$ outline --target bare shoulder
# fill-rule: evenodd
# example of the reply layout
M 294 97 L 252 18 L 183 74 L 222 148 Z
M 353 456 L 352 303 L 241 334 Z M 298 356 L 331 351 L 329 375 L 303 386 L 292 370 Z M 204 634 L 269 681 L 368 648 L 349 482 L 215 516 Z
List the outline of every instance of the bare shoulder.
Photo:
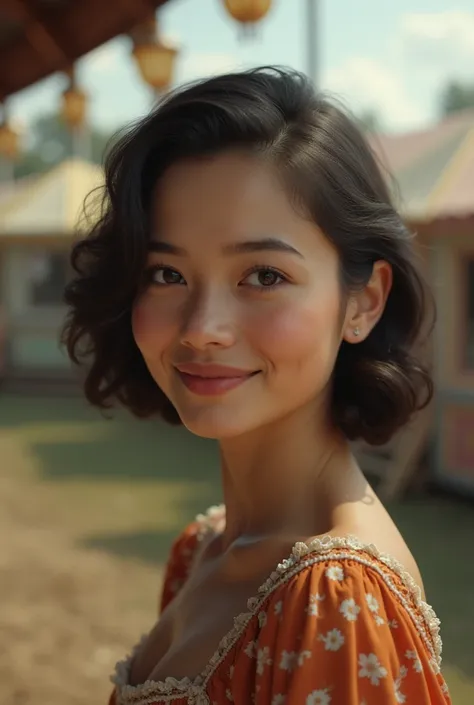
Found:
M 417 563 L 413 555 L 404 539 L 391 519 L 389 518 L 384 522 L 379 523 L 376 527 L 363 524 L 352 525 L 338 527 L 334 534 L 348 536 L 355 536 L 361 544 L 374 545 L 378 551 L 392 559 L 404 569 L 410 575 L 421 590 L 423 599 L 425 599 L 425 595 L 422 577 Z
M 409 574 L 420 588 L 424 598 L 424 590 L 422 577 L 416 561 L 404 538 L 387 510 L 376 496 L 372 495 L 370 503 L 353 504 L 350 510 L 346 507 L 340 512 L 336 524 L 330 533 L 334 535 L 345 536 L 354 536 L 363 544 L 374 545 L 378 551 L 395 560 Z

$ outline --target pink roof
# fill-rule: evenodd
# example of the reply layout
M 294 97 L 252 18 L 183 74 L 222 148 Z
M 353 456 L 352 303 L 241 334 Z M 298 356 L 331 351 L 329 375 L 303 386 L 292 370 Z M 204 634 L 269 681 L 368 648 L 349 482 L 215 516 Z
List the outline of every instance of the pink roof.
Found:
M 383 166 L 396 178 L 401 194 L 401 207 L 406 216 L 415 220 L 425 221 L 449 217 L 462 217 L 474 214 L 474 110 L 470 109 L 455 114 L 441 123 L 427 130 L 398 135 L 375 135 L 370 138 L 372 146 Z

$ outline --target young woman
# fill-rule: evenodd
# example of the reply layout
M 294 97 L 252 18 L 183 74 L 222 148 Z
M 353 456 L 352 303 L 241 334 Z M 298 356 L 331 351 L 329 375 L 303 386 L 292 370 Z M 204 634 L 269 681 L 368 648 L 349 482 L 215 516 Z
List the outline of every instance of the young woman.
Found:
M 115 398 L 140 418 L 155 415 L 220 443 L 225 508 L 216 508 L 185 529 L 172 548 L 161 601 L 161 616 L 128 660 L 118 664 L 111 702 L 117 705 L 223 705 L 231 702 L 241 705 L 444 705 L 450 701 L 440 670 L 441 644 L 438 619 L 424 599 L 420 573 L 405 543 L 357 465 L 347 442 L 357 439 L 383 444 L 431 399 L 432 387 L 429 373 L 411 351 L 428 314 L 425 289 L 412 252 L 412 238 L 392 204 L 376 162 L 356 125 L 338 107 L 315 93 L 303 75 L 270 67 L 213 78 L 173 94 L 119 142 L 106 163 L 106 196 L 101 219 L 86 239 L 75 245 L 72 259 L 76 274 L 66 293 L 70 311 L 64 335 L 71 359 L 89 364 L 84 390 L 91 403 L 103 408 Z

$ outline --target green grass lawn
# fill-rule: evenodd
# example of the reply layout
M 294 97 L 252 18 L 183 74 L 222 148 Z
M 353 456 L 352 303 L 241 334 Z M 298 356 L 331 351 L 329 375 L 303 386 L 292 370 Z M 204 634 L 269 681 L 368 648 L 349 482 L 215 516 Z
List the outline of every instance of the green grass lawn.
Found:
M 82 549 L 99 549 L 113 556 L 134 560 L 139 564 L 161 565 L 165 561 L 170 542 L 184 524 L 209 505 L 220 500 L 216 445 L 156 422 L 136 422 L 121 411 L 113 420 L 105 420 L 78 399 L 33 399 L 0 396 L 0 436 L 2 452 L 1 471 L 15 477 L 27 487 L 30 481 L 35 491 L 25 493 L 26 510 L 37 524 L 58 526 Z M 403 501 L 390 507 L 421 567 L 429 600 L 442 620 L 444 644 L 444 671 L 450 685 L 454 705 L 471 705 L 474 701 L 474 567 L 472 546 L 474 542 L 474 506 L 461 500 L 436 497 L 422 497 Z M 140 581 L 138 569 L 130 579 Z

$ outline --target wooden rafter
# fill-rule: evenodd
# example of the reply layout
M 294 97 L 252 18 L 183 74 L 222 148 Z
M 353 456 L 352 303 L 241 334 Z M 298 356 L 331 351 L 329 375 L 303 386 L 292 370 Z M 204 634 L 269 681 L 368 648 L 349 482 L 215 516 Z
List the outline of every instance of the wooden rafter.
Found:
M 22 25 L 25 37 L 31 46 L 37 53 L 39 58 L 47 63 L 53 63 L 63 65 L 68 62 L 68 56 L 64 49 L 58 43 L 56 39 L 52 34 L 43 18 L 31 6 L 26 0 L 10 0 L 10 6 L 15 14 L 14 19 Z
M 57 71 L 62 71 L 82 56 L 118 35 L 129 32 L 136 24 L 142 21 L 168 0 L 90 0 L 64 0 L 64 2 L 52 3 L 45 0 L 1 0 L 0 17 L 6 25 L 19 28 L 12 32 L 11 39 L 0 31 L 0 101 Z

